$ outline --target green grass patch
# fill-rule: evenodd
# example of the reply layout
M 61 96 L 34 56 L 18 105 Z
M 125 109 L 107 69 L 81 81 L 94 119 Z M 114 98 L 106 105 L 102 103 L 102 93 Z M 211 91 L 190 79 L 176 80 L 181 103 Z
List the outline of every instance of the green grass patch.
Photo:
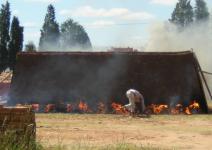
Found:
M 1 131 L 0 136 L 0 150 L 43 150 L 43 148 L 40 144 L 36 142 L 34 137 L 26 134 L 21 135 L 23 134 L 17 132 L 17 130 L 13 130 L 9 131 L 6 131 L 2 133 Z

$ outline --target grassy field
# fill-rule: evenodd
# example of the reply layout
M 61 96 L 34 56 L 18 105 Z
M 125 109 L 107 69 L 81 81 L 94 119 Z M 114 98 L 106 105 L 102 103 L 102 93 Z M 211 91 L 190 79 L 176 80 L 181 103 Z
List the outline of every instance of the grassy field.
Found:
M 54 150 L 63 149 L 102 149 L 126 149 L 133 150 L 142 149 L 146 150 L 165 149 L 212 149 L 212 115 L 190 115 L 192 116 L 184 115 L 153 115 L 149 118 L 138 118 L 140 117 L 133 118 L 129 116 L 101 114 L 36 114 L 37 130 L 37 140 L 47 149 L 56 149 Z

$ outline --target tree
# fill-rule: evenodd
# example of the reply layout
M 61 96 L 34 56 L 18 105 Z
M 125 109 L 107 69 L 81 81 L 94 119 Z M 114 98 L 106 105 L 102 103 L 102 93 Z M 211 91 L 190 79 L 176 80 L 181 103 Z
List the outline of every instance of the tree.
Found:
M 42 50 L 55 50 L 59 48 L 59 38 L 60 34 L 59 27 L 58 23 L 56 22 L 55 15 L 55 9 L 53 5 L 49 5 L 47 9 L 47 14 L 46 14 L 43 26 L 41 30 L 41 35 L 39 45 L 39 49 Z
M 170 20 L 169 21 L 179 26 L 180 27 L 185 27 L 192 23 L 193 21 L 194 11 L 193 13 L 193 8 L 190 3 L 190 0 L 179 0 L 179 2 L 177 3 L 175 8 L 173 12 Z
M 10 16 L 11 14 L 10 9 L 10 5 L 7 0 L 7 2 L 4 4 L 2 4 L 0 11 L 0 71 L 1 71 L 7 67 L 8 53 L 8 45 L 10 38 L 9 34 L 10 22 Z
M 88 36 L 88 35 L 83 27 L 84 26 L 79 25 L 78 23 L 73 21 L 72 19 L 68 19 L 68 20 L 64 22 L 61 26 L 61 48 L 64 49 L 68 50 L 73 49 L 73 48 L 82 50 L 85 49 L 90 49 L 92 48 L 90 40 Z
M 209 19 L 209 14 L 206 2 L 203 0 L 196 0 L 195 15 L 196 22 L 197 21 L 205 21 Z
M 10 40 L 8 48 L 9 56 L 9 65 L 11 69 L 15 69 L 14 68 L 16 61 L 16 56 L 18 52 L 22 51 L 23 45 L 23 28 L 24 27 L 20 26 L 19 19 L 17 17 L 13 17 L 12 23 L 11 25 L 10 36 Z
M 25 46 L 25 51 L 28 52 L 36 52 L 36 48 L 35 44 L 31 41 L 29 41 Z

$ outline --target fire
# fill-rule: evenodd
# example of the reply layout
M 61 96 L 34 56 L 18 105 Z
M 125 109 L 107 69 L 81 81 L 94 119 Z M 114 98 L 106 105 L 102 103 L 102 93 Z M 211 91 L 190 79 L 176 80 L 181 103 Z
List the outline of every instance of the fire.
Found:
M 85 103 L 81 101 L 80 102 L 78 106 L 79 110 L 83 112 L 88 112 L 88 105 Z
M 190 115 L 194 113 L 195 112 L 199 111 L 200 108 L 199 103 L 198 103 L 195 101 L 193 101 L 192 104 L 191 104 L 187 107 L 185 109 L 185 114 Z
M 193 102 L 190 106 L 189 104 L 189 109 L 199 109 L 200 108 L 199 104 L 195 101 L 193 101 Z
M 55 111 L 56 106 L 54 105 L 56 104 L 47 104 L 45 108 L 44 112 L 47 113 Z
M 178 109 L 172 108 L 171 107 L 170 113 L 174 115 L 180 114 L 180 111 Z
M 100 101 L 96 103 L 97 108 L 92 108 L 95 110 L 90 109 L 87 103 L 83 102 L 84 101 L 79 101 L 79 103 L 74 103 L 64 104 L 63 102 L 63 105 L 59 106 L 55 104 L 47 104 L 46 106 L 36 103 L 29 105 L 32 109 L 36 112 L 42 111 L 46 113 L 58 111 L 63 110 L 63 112 L 71 113 L 72 112 L 91 113 L 95 112 L 98 113 L 106 113 L 108 109 L 108 105 Z M 182 104 L 178 104 L 175 106 L 170 106 L 163 104 L 152 104 L 146 107 L 145 113 L 146 112 L 147 112 L 151 114 L 170 114 L 174 115 L 183 114 L 191 115 L 200 112 L 200 106 L 198 102 L 193 100 L 189 106 L 183 106 Z M 111 105 L 114 113 L 119 114 L 129 114 L 130 112 L 122 105 L 118 103 L 113 102 Z M 15 105 L 18 107 L 24 106 L 28 106 L 25 104 L 26 105 L 20 104 Z
M 180 114 L 183 110 L 183 108 L 182 104 L 178 104 L 174 107 L 176 108 L 171 108 L 171 109 L 170 113 L 174 115 Z
M 121 104 L 115 103 L 113 102 L 111 105 L 116 114 L 128 114 L 129 113 Z
M 154 114 L 160 114 L 167 111 L 167 112 L 171 112 L 169 113 L 174 115 L 181 114 L 185 114 L 190 115 L 194 113 L 199 111 L 200 108 L 199 103 L 198 103 L 195 101 L 193 101 L 192 104 L 187 107 L 183 107 L 183 105 L 182 104 L 178 104 L 174 107 L 168 107 L 168 105 L 160 105 L 152 104 L 146 108 L 149 110 Z
M 185 112 L 187 115 L 191 115 L 192 113 L 190 111 L 189 107 L 187 107 L 185 108 Z
M 190 107 L 186 108 L 190 111 L 190 114 L 198 112 L 200 108 L 199 103 L 198 103 L 195 101 L 193 101 L 191 105 L 188 106 Z M 189 114 L 189 113 L 185 113 L 188 114 Z
M 168 105 L 160 105 L 152 104 L 147 108 L 151 109 L 152 112 L 156 114 L 159 114 L 164 111 L 168 109 Z

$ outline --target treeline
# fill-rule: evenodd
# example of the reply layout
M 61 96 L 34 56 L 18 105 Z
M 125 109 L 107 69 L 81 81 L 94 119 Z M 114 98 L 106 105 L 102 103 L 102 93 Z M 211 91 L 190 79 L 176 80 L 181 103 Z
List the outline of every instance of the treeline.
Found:
M 72 49 L 77 50 L 92 49 L 92 45 L 89 37 L 83 26 L 79 24 L 71 19 L 67 20 L 60 25 L 56 20 L 54 5 L 50 5 L 47 7 L 47 11 L 41 31 L 38 50 L 34 43 L 30 42 L 25 45 L 25 51 L 33 51 L 40 50 L 38 51 L 72 50 Z M 8 67 L 13 69 L 16 61 L 16 54 L 23 49 L 23 37 L 24 27 L 21 26 L 18 17 L 14 16 L 11 23 L 11 16 L 10 5 L 7 0 L 6 3 L 1 5 L 0 12 L 0 72 Z M 203 0 L 195 0 L 195 6 L 192 6 L 190 0 L 179 0 L 177 3 L 169 20 L 172 23 L 178 26 L 180 30 L 182 30 L 187 27 L 195 23 L 205 22 L 209 20 L 210 14 L 208 10 L 206 2 Z
M 57 23 L 55 15 L 55 9 L 53 5 L 48 5 L 47 12 L 45 16 L 44 23 L 41 30 L 41 33 L 38 50 L 33 42 L 33 41 L 28 42 L 25 46 L 25 51 L 33 52 L 39 50 L 37 51 L 42 51 L 71 50 L 73 49 L 78 50 L 82 50 L 93 49 L 91 44 L 90 39 L 83 26 L 79 24 L 71 19 L 66 20 L 61 26 Z M 13 70 L 16 62 L 16 56 L 18 52 L 22 51 L 23 47 L 24 35 L 23 37 L 24 28 L 22 25 L 21 27 L 18 17 L 14 16 L 11 23 L 11 17 L 10 4 L 7 0 L 4 5 L 2 3 L 0 10 L 0 73 L 8 67 Z
M 1 5 L 0 12 L 0 72 L 4 70 L 9 67 L 11 69 L 13 69 L 16 62 L 16 54 L 20 51 L 22 50 L 23 44 L 23 33 L 24 29 L 20 24 L 18 17 L 14 16 L 12 20 L 12 22 L 10 22 L 11 16 L 10 6 L 9 2 L 5 2 L 7 3 Z
M 172 14 L 171 19 L 169 19 L 170 22 L 176 25 L 181 29 L 185 28 L 194 23 L 198 23 L 205 22 L 209 20 L 210 14 L 208 10 L 206 2 L 203 0 L 195 0 L 195 6 L 193 7 L 190 0 L 179 0 L 177 3 L 175 8 Z
M 78 50 L 85 50 L 90 49 L 92 48 L 90 40 L 88 35 L 83 27 L 79 24 L 71 19 L 66 20 L 66 21 L 59 26 L 59 22 L 58 24 L 55 17 L 55 9 L 53 5 L 49 5 L 47 9 L 47 13 L 45 17 L 43 26 L 41 30 L 41 34 L 39 44 L 39 50 L 42 51 L 47 51 L 63 50 L 61 51 L 68 50 L 73 50 L 71 49 Z

